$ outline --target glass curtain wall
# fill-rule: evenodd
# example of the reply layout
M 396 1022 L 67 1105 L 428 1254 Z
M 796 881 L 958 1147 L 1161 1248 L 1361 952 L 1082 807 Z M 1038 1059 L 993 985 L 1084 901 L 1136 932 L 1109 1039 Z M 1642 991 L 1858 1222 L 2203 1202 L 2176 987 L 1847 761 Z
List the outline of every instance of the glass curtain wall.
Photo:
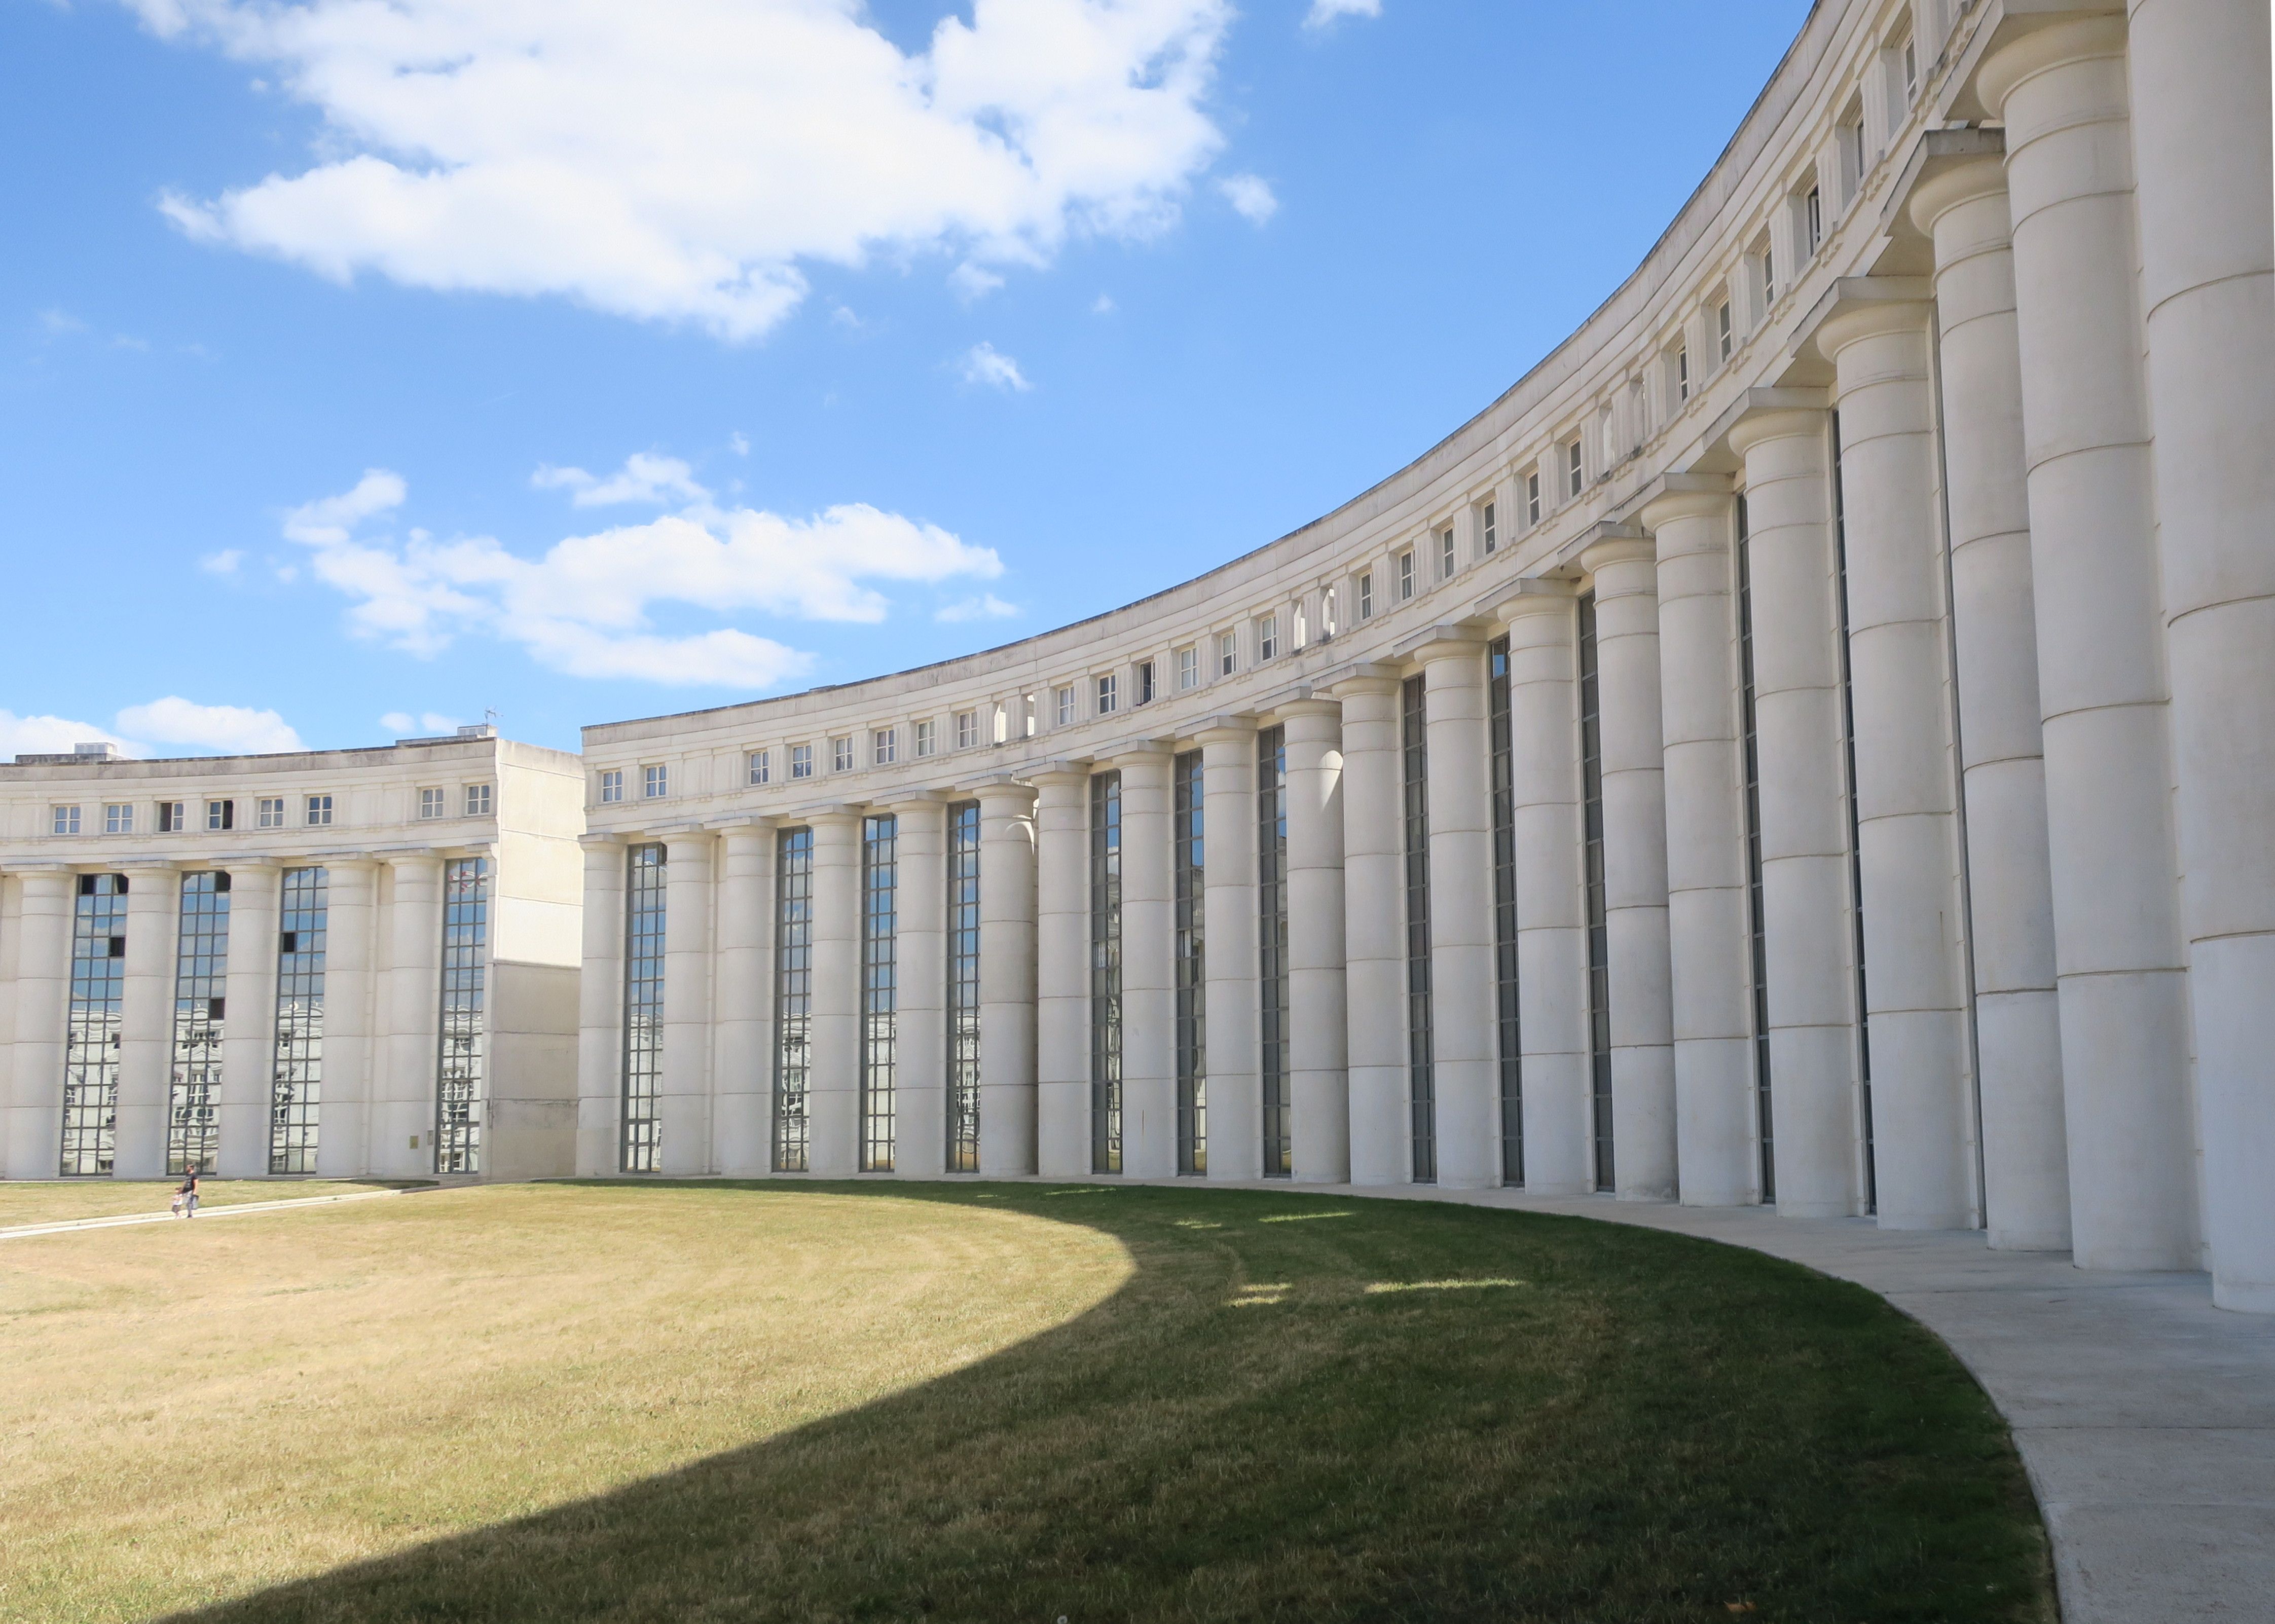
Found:
M 316 1172 L 321 1091 L 329 872 L 321 865 L 286 870 L 282 880 L 268 1167 L 272 1175 L 311 1174 Z
M 1759 759 L 1750 586 L 1750 559 L 1747 505 L 1742 495 L 1737 501 L 1735 553 L 1743 789 L 1748 894 L 1750 1001 L 1756 1089 L 1758 1183 L 1761 1202 L 1776 1202 L 1773 1100 L 1766 984 L 1765 926 L 1763 880 Z
M 1402 689 L 1402 810 L 1410 1052 L 1410 1117 L 1411 1178 L 1419 1184 L 1436 1182 L 1434 1045 L 1432 1023 L 1425 687 L 1422 676 L 1405 678 Z
M 231 900 L 230 875 L 224 872 L 200 872 L 184 875 L 179 909 L 176 983 L 168 1109 L 167 1171 L 170 1175 L 211 1174 L 216 1169 Z
M 812 1025 L 813 837 L 811 828 L 783 829 L 778 836 L 775 937 L 776 1039 L 773 1064 L 772 1167 L 777 1174 L 808 1170 Z
M 1845 502 L 1840 458 L 1840 425 L 1837 412 L 1831 417 L 1829 457 L 1832 468 L 1836 600 L 1838 617 L 1845 813 L 1848 829 L 1855 990 L 1854 996 L 1863 1173 L 1867 1214 L 1877 1212 L 1877 1182 L 1862 880 L 1856 796 L 1856 735 L 1849 645 L 1850 630 L 1845 535 Z
M 127 906 L 128 880 L 125 875 L 102 873 L 77 877 L 65 1046 L 59 1172 L 64 1177 L 108 1175 L 113 1169 Z
M 1524 1182 L 1521 1039 L 1514 817 L 1515 806 L 1509 638 L 1505 635 L 1492 641 L 1488 650 L 1488 707 L 1493 855 L 1497 1054 L 1503 1185 L 1516 1187 Z
M 1179 754 L 1174 762 L 1173 885 L 1175 919 L 1175 1030 L 1178 1169 L 1180 1175 L 1202 1175 L 1207 1171 L 1206 1023 L 1205 866 L 1202 756 L 1198 751 Z
M 1263 1171 L 1266 1177 L 1289 1177 L 1293 1170 L 1290 1084 L 1289 947 L 1287 779 L 1284 729 L 1276 727 L 1259 731 L 1258 741 L 1258 1053 L 1261 1089 Z
M 1121 774 L 1112 771 L 1092 774 L 1090 781 L 1090 837 L 1092 1166 L 1093 1173 L 1119 1173 L 1122 1167 Z
M 1605 825 L 1601 765 L 1600 703 L 1595 597 L 1592 593 L 1581 594 L 1577 604 L 1580 719 L 1589 994 L 1591 1093 L 1595 1188 L 1602 1192 L 1615 1189 L 1614 1144 L 1610 1043 L 1607 906 L 1605 860 Z
M 863 823 L 861 962 L 860 1169 L 866 1172 L 890 1172 L 895 1162 L 896 1003 L 897 820 L 892 815 L 865 817 Z
M 662 1052 L 666 933 L 666 848 L 659 842 L 632 846 L 628 852 L 624 1005 L 624 1037 L 620 1167 L 625 1174 L 656 1171 L 660 1140 L 658 1096 Z
M 980 913 L 979 909 L 980 814 L 978 802 L 957 803 L 948 809 L 947 986 L 947 1053 L 946 1169 L 953 1174 L 979 1172 Z
M 486 857 L 448 859 L 444 872 L 435 1168 L 438 1174 L 473 1175 L 481 1171 L 481 1132 L 486 1079 L 486 978 L 491 867 Z

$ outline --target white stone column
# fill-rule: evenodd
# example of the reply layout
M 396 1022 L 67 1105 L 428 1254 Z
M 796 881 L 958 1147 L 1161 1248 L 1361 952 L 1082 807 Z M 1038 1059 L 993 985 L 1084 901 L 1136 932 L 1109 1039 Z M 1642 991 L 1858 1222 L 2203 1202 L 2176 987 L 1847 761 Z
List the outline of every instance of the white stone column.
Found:
M 607 1177 L 620 1171 L 626 866 L 628 850 L 621 839 L 602 834 L 582 836 L 584 855 L 576 1168 L 578 1177 Z
M 77 874 L 59 865 L 18 869 L 19 898 L 16 938 L 12 1084 L 7 1174 L 11 1179 L 53 1179 L 59 1168 L 65 1029 L 68 1006 L 72 919 Z
M 2199 1261 L 2186 971 L 2178 904 L 2165 664 L 2129 155 L 2124 21 L 2108 17 L 2060 23 L 2023 36 L 1984 64 L 1977 81 L 1986 106 L 2005 121 L 2022 370 L 2075 1254 L 2082 1267 L 2194 1269 Z
M 1259 907 L 1257 848 L 1259 823 L 1257 776 L 1258 728 L 1245 718 L 1218 718 L 1195 733 L 1203 752 L 1203 796 L 1206 1062 L 1207 1083 L 1208 1177 L 1216 1180 L 1253 1180 L 1262 1175 L 1262 1096 L 1259 1052 Z
M 1905 298 L 1881 298 L 1868 283 L 1842 284 L 1853 296 L 1818 329 L 1817 344 L 1835 363 L 1843 487 L 1859 861 L 1872 1074 L 1878 1224 L 1888 1229 L 1971 1227 L 1976 1202 L 1957 806 L 1942 541 L 1939 535 L 1928 306 Z
M 1986 155 L 1931 177 L 1915 191 L 1909 211 L 1934 242 L 1955 654 L 1958 674 L 1987 1237 L 1993 1249 L 2067 1250 L 2072 1237 L 2036 626 L 2011 235 L 2004 165 Z
M 1507 624 L 1510 643 L 1510 690 L 1519 990 L 1527 1190 L 1537 1195 L 1571 1196 L 1593 1190 L 1586 925 L 1579 774 L 1576 633 L 1573 589 L 1563 582 L 1524 580 L 1493 613 Z
M 364 858 L 328 858 L 324 1027 L 321 1090 L 319 1107 L 318 1169 L 325 1177 L 353 1178 L 372 1173 L 371 1091 L 375 1051 L 381 1039 L 374 1034 L 372 1016 L 376 999 L 374 966 L 376 863 Z M 432 1099 L 416 1159 L 422 1172 L 434 1170 Z
M 1734 502 L 1726 481 L 1708 476 L 1669 476 L 1669 488 L 1644 509 L 1640 520 L 1654 534 L 1659 645 L 1671 1016 L 1680 1198 L 1685 1205 L 1716 1206 L 1748 1204 L 1759 1198 L 1755 1135 L 1750 927 L 1733 580 Z
M 113 1175 L 120 1179 L 161 1178 L 165 1172 L 166 1110 L 169 1091 L 175 940 L 178 919 L 181 875 L 170 864 L 137 864 L 127 870 L 126 949 L 122 992 L 118 1076 L 114 1134 Z
M 1037 894 L 1035 793 L 1028 784 L 1000 780 L 980 786 L 980 1159 L 982 1174 L 994 1178 L 1035 1173 L 1037 1135 Z
M 1335 683 L 1333 692 L 1342 706 L 1342 785 L 1350 1177 L 1355 1185 L 1383 1185 L 1408 1182 L 1408 1070 L 1399 684 L 1394 676 L 1364 672 Z
M 2167 635 L 2196 1076 L 2204 1153 L 2204 1209 L 2215 1303 L 2244 1311 L 2275 1312 L 2275 1061 L 2271 1061 L 2269 994 L 2275 986 L 2275 244 L 2271 213 L 2270 19 L 2266 9 L 2241 1 L 2132 0 L 2129 59 L 2163 589 Z
M 1174 1015 L 1174 914 L 1170 813 L 1171 759 L 1165 750 L 1147 744 L 1115 755 L 1112 764 L 1122 774 L 1122 1167 L 1125 1176 L 1134 1179 L 1174 1177 L 1176 1171 Z
M 1090 966 L 1088 863 L 1089 773 L 1085 767 L 1062 767 L 1035 774 L 1037 907 L 1036 944 L 1038 1067 L 1037 1134 L 1039 1173 L 1048 1179 L 1084 1177 L 1090 1170 Z
M 0 870 L 0 1176 L 12 1175 L 10 1159 L 14 1106 L 15 1051 L 20 915 L 21 880 L 17 874 Z
M 231 888 L 220 1096 L 216 1111 L 216 1174 L 225 1178 L 265 1177 L 268 1172 L 276 1030 L 276 974 L 279 943 L 281 869 L 273 862 L 233 860 L 228 865 Z
M 837 808 L 814 814 L 808 820 L 812 835 L 812 889 L 810 1077 L 808 1088 L 808 1172 L 835 1179 L 851 1176 L 858 1168 L 859 1120 L 860 873 L 862 813 L 857 809 Z M 667 981 L 667 1008 L 672 994 Z
M 713 1162 L 718 1172 L 731 1178 L 763 1178 L 771 1171 L 771 1124 L 775 843 L 773 819 L 755 819 L 725 827 L 720 834 L 712 1086 Z
M 1289 998 L 1293 1178 L 1299 1183 L 1339 1183 L 1349 1179 L 1350 1160 L 1342 786 L 1342 706 L 1331 700 L 1311 698 L 1279 707 L 1287 750 Z M 1258 825 L 1252 808 L 1246 826 L 1252 835 Z M 1218 849 L 1212 830 L 1211 861 Z
M 1492 906 L 1491 820 L 1482 635 L 1472 631 L 1445 626 L 1412 653 L 1425 676 L 1430 884 L 1431 993 L 1437 1182 L 1448 1189 L 1488 1188 L 1500 1183 L 1496 993 Z
M 1583 551 L 1580 564 L 1593 576 L 1598 648 L 1615 1179 L 1620 1198 L 1671 1200 L 1678 1195 L 1676 1103 L 1670 958 L 1667 820 L 1656 548 L 1646 534 L 1609 534 Z
M 393 1176 L 412 1176 L 433 1172 L 435 1099 L 439 1070 L 440 973 L 442 860 L 435 851 L 419 851 L 388 857 L 393 888 L 382 925 L 389 945 L 383 1069 L 372 1114 L 372 1169 Z
M 665 950 L 662 1053 L 656 1106 L 659 1134 L 657 1172 L 669 1176 L 699 1176 L 714 1171 L 710 1118 L 711 1088 L 714 856 L 715 835 L 707 830 L 670 834 L 665 840 Z
M 896 1173 L 904 1178 L 936 1179 L 944 1175 L 946 1119 L 946 891 L 944 805 L 937 797 L 924 795 L 896 802 L 886 808 L 896 820 L 897 888 L 896 929 Z
M 1749 519 L 1767 991 L 1773 1094 L 1773 1175 L 1779 1212 L 1795 1217 L 1848 1216 L 1860 1210 L 1860 1151 L 1853 963 L 1834 558 L 1825 415 L 1821 410 L 1772 407 L 1748 414 L 1730 434 L 1731 446 L 1744 461 Z

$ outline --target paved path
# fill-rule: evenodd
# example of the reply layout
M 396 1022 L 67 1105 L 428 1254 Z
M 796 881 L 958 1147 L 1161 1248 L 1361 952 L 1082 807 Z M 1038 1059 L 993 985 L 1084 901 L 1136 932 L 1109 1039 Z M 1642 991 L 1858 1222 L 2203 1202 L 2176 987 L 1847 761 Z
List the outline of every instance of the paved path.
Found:
M 42 1235 L 77 1230 L 179 1221 L 202 1222 L 226 1217 L 413 1194 L 435 1185 L 362 1191 L 262 1202 L 234 1203 L 200 1206 L 195 1220 L 180 1220 L 165 1209 L 0 1228 L 0 1240 Z
M 1333 1195 L 1440 1199 L 1576 1215 L 1692 1235 L 1756 1249 L 1868 1287 L 1936 1333 L 1975 1375 L 2008 1420 L 2052 1537 L 2065 1624 L 2168 1624 L 2194 1620 L 2275 1620 L 2275 1318 L 2227 1313 L 2211 1306 L 2207 1275 L 2081 1272 L 2064 1255 L 1991 1251 L 1976 1233 L 1881 1231 L 1868 1220 L 1786 1220 L 1763 1208 L 1701 1209 L 1591 1197 L 1544 1200 L 1513 1192 L 1302 1186 Z

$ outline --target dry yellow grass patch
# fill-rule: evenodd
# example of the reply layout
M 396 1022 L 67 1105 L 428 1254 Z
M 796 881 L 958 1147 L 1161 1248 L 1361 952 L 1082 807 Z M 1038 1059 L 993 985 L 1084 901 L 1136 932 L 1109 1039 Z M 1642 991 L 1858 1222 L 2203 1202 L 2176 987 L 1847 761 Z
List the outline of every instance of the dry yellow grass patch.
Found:
M 168 1224 L 11 1241 L 0 1251 L 0 1618 L 118 1620 L 209 1601 L 597 1493 L 917 1385 L 1076 1316 L 1115 1292 L 1131 1272 L 1128 1253 L 1111 1235 L 1025 1214 L 862 1195 L 513 1186 L 457 1190 L 208 1224 Z
M 0 1228 L 139 1213 L 165 1213 L 181 1181 L 177 1176 L 161 1181 L 84 1179 L 34 1182 L 0 1181 Z M 415 1182 L 274 1179 L 222 1180 L 207 1178 L 200 1180 L 200 1208 L 358 1193 L 396 1188 Z

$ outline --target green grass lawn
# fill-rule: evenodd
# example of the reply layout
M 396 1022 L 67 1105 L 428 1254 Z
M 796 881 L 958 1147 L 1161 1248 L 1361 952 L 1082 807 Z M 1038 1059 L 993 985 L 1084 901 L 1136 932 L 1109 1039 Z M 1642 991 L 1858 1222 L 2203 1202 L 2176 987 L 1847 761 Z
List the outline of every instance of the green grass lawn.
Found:
M 2044 1536 L 2003 1424 L 1942 1346 L 1868 1292 L 1756 1254 L 1627 1227 L 1459 1206 L 1196 1189 L 600 1185 L 473 1188 L 218 1223 L 81 1232 L 0 1246 L 1 1617 L 110 1620 L 202 1605 L 210 1620 L 1287 1620 L 2044 1621 L 2053 1617 Z
M 182 1180 L 177 1176 L 160 1181 L 98 1178 L 29 1182 L 0 1180 L 0 1228 L 67 1220 L 147 1212 L 165 1213 Z M 347 1194 L 431 1184 L 432 1181 L 332 1180 L 284 1178 L 229 1180 L 200 1179 L 200 1209 L 243 1204 Z

